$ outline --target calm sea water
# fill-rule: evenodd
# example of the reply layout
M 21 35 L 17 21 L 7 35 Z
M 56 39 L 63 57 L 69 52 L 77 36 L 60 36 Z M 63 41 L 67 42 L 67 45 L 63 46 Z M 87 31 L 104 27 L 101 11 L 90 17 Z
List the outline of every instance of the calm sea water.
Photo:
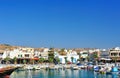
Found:
M 48 70 L 50 71 L 44 70 L 39 70 L 31 71 L 33 70 L 29 71 L 31 70 L 25 71 L 16 71 L 11 74 L 10 78 L 120 78 L 120 76 L 116 75 L 118 74 L 108 75 L 104 75 L 98 74 L 92 71 L 84 70 L 72 70 L 68 69 L 66 70 Z

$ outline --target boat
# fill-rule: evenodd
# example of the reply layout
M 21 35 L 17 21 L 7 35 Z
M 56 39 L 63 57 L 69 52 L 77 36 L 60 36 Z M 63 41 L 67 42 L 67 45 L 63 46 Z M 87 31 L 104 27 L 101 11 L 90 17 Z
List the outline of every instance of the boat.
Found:
M 54 70 L 56 68 L 52 67 L 49 67 L 49 70 Z
M 10 74 L 17 69 L 19 68 L 17 67 L 13 67 L 9 66 L 11 67 L 1 67 L 0 70 L 0 77 L 8 76 L 12 75 Z
M 106 74 L 112 74 L 112 71 L 111 73 L 112 68 L 111 67 L 107 67 L 106 70 Z
M 117 67 L 111 67 L 110 69 L 110 67 L 106 69 L 106 74 L 119 74 L 119 71 Z
M 99 66 L 94 66 L 94 70 L 95 72 L 99 72 L 100 68 Z
M 35 69 L 36 70 L 40 70 L 42 68 L 40 66 L 36 66 Z
M 80 69 L 84 69 L 88 67 L 79 63 L 77 65 Z
M 120 76 L 120 70 L 118 73 L 118 76 Z
M 77 66 L 73 66 L 72 69 L 73 70 L 80 70 L 81 68 Z
M 116 67 L 112 67 L 111 73 L 112 72 L 118 72 L 118 68 Z

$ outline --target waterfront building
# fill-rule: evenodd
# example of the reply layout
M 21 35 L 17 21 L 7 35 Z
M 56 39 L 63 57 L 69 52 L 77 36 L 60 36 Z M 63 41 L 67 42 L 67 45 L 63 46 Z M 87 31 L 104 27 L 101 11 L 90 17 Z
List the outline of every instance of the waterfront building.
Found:
M 60 63 L 65 64 L 66 62 L 65 58 L 68 56 L 59 55 L 58 58 L 60 59 Z
M 89 49 L 88 52 L 89 52 L 88 59 L 89 57 L 88 61 L 95 63 L 93 64 L 98 64 L 98 63 L 100 60 L 100 52 L 101 54 L 100 49 Z
M 40 52 L 40 58 L 44 58 L 44 59 L 48 60 L 48 54 L 49 48 L 44 48 L 42 52 Z
M 65 64 L 66 62 L 65 58 L 67 57 L 67 50 L 63 49 L 59 50 L 54 51 L 54 58 L 59 58 L 60 62 L 60 63 Z
M 81 61 L 87 61 L 88 55 L 89 57 L 89 52 L 86 50 L 84 50 L 80 52 L 80 57 Z
M 109 50 L 103 49 L 100 51 L 100 60 L 105 62 L 106 61 L 111 61 L 109 54 Z
M 2 56 L 3 61 L 6 57 L 7 58 L 13 59 L 16 58 L 17 59 L 17 63 L 23 63 L 23 61 L 30 62 L 30 60 L 34 58 L 33 56 L 34 54 L 34 48 L 24 48 L 21 47 L 17 48 L 16 50 L 16 48 L 12 50 L 5 50 Z
M 34 48 L 30 48 L 26 47 L 22 48 L 24 47 L 21 47 L 17 50 L 19 50 L 19 54 L 17 55 L 17 59 L 18 63 L 32 63 L 30 62 L 34 60 Z
M 0 60 L 2 60 L 4 52 L 4 50 L 0 50 Z
M 120 61 L 120 48 L 118 47 L 114 48 L 113 48 L 109 50 L 109 54 L 110 58 L 114 61 Z
M 79 58 L 79 56 L 76 51 L 69 50 L 65 50 L 60 52 L 55 52 L 55 57 L 58 57 L 60 59 L 60 63 L 65 64 L 66 62 L 77 63 L 77 62 Z
M 103 58 L 109 58 L 109 51 L 105 49 L 100 50 L 101 54 L 100 52 L 100 57 Z
M 79 56 L 76 51 L 69 50 L 71 51 L 67 52 L 67 60 L 73 63 L 77 63 L 77 62 L 79 58 Z
M 9 53 L 10 51 L 9 50 L 5 50 L 2 56 L 2 59 L 6 59 L 4 58 L 9 57 Z

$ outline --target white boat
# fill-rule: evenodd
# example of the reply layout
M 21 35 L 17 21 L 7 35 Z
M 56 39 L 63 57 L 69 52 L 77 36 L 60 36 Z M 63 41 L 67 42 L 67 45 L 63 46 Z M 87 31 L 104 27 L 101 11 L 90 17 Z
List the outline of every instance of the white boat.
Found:
M 80 70 L 81 68 L 77 66 L 73 66 L 72 69 L 75 70 Z
M 36 70 L 40 70 L 42 68 L 39 66 L 35 66 L 34 69 Z

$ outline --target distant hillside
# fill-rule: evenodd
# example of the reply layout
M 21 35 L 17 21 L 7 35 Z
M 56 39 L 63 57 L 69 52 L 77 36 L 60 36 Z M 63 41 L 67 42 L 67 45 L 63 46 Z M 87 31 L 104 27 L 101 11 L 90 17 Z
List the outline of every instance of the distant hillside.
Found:
M 18 47 L 16 46 L 12 46 L 8 44 L 0 44 L 0 50 L 13 50 L 13 49 Z

